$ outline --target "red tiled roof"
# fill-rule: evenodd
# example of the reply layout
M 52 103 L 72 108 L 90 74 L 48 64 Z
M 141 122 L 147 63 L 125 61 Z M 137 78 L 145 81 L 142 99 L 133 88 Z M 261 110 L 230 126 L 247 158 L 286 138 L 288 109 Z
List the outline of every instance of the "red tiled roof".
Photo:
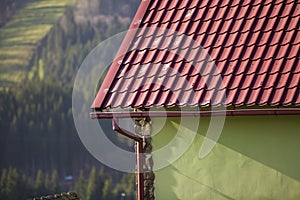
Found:
M 299 30 L 300 4 L 299 0 L 236 0 L 232 1 L 226 0 L 143 0 L 130 29 L 141 28 L 127 37 L 121 47 L 128 49 L 126 54 L 116 59 L 112 65 L 100 89 L 92 107 L 97 109 L 153 107 L 160 106 L 235 106 L 266 105 L 277 106 L 300 105 L 300 67 L 299 63 L 300 53 L 300 34 Z M 175 40 L 183 35 L 194 40 L 199 47 L 192 57 L 186 56 L 192 44 L 186 40 Z M 156 32 L 152 30 L 146 30 L 146 27 L 169 29 L 177 32 L 176 37 L 168 32 Z M 211 84 L 212 77 L 222 77 L 222 82 Z M 211 56 L 209 60 L 199 54 L 205 52 Z M 173 41 L 167 46 L 161 45 L 167 41 Z M 215 65 L 216 70 L 212 71 Z M 158 42 L 160 46 L 155 45 Z

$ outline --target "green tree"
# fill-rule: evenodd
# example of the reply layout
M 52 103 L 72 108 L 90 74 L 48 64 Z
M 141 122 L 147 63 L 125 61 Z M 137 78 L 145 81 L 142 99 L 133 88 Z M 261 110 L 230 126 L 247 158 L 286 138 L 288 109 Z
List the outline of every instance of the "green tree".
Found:
M 44 177 L 43 173 L 41 169 L 40 168 L 37 172 L 35 183 L 35 189 L 36 195 L 43 195 L 45 192 Z
M 75 185 L 74 189 L 79 196 L 83 199 L 85 196 L 86 198 L 86 190 L 87 190 L 85 178 L 82 170 L 80 170 L 80 175 Z
M 18 198 L 18 194 L 14 191 L 17 191 L 18 184 L 18 180 L 19 176 L 17 171 L 16 168 L 14 168 L 10 167 L 8 171 L 8 172 L 6 180 L 5 194 L 7 199 L 16 199 Z
M 7 179 L 7 175 L 8 173 L 7 169 L 3 169 L 2 172 L 0 182 L 0 199 L 6 199 L 7 197 L 6 185 Z
M 86 195 L 86 199 L 89 200 L 93 200 L 95 199 L 96 185 L 96 169 L 97 168 L 93 167 L 90 172 L 90 173 L 87 186 Z
M 57 170 L 53 170 L 51 177 L 51 190 L 55 193 L 56 193 L 60 190 L 59 183 L 59 178 Z
M 50 178 L 48 173 L 46 173 L 45 177 L 44 180 L 45 178 L 44 183 L 45 188 L 47 191 L 51 191 L 51 194 L 53 190 L 52 189 L 52 185 L 50 181 Z
M 104 181 L 104 185 L 102 191 L 102 199 L 112 199 L 112 191 L 113 187 L 112 186 L 112 182 L 111 178 L 109 178 Z

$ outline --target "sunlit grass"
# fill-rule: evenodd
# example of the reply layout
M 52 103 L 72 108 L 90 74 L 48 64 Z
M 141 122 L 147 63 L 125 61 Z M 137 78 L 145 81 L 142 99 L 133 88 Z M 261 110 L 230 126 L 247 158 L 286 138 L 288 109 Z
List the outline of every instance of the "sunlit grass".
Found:
M 26 4 L 24 8 L 20 9 L 4 27 L 0 28 L 0 85 L 1 87 L 1 82 L 10 83 L 18 82 L 24 79 L 28 71 L 30 71 L 28 65 L 34 53 L 40 42 L 49 32 L 53 26 L 65 12 L 66 7 L 73 4 L 76 0 L 36 0 Z
M 9 46 L 12 45 L 16 45 L 32 43 L 36 43 L 48 33 L 52 26 L 50 25 L 35 25 L 33 26 L 28 26 L 23 32 L 22 30 L 22 34 L 15 34 L 8 37 L 2 41 L 1 46 L 5 46 L 5 45 Z

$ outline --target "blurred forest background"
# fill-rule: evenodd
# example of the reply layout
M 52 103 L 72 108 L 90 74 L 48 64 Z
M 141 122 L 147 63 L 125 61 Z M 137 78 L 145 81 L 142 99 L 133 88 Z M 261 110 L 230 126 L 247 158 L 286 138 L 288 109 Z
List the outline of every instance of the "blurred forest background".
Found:
M 88 200 L 111 199 L 125 199 L 135 199 L 135 175 L 117 172 L 104 166 L 92 157 L 83 146 L 76 132 L 72 115 L 71 100 L 73 81 L 80 64 L 88 53 L 99 43 L 110 36 L 128 29 L 131 20 L 140 2 L 140 0 L 0 0 L 0 157 L 0 200 L 28 199 L 35 197 L 69 191 L 75 191 L 84 199 Z M 111 139 L 116 142 L 120 140 L 112 131 L 109 120 L 103 123 L 111 133 Z

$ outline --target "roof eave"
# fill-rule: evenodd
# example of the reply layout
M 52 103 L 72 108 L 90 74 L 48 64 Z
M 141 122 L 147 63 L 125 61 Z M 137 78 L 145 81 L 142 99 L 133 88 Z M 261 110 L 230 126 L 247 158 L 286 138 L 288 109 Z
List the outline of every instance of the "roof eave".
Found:
M 269 115 L 300 115 L 300 108 L 278 108 L 274 109 L 247 109 L 225 110 L 210 110 L 180 111 L 148 111 L 130 112 L 126 112 L 122 111 L 118 112 L 93 112 L 89 114 L 92 119 L 101 119 L 124 118 L 134 118 L 149 117 L 153 118 L 166 117 L 205 117 L 228 116 L 246 116 Z

